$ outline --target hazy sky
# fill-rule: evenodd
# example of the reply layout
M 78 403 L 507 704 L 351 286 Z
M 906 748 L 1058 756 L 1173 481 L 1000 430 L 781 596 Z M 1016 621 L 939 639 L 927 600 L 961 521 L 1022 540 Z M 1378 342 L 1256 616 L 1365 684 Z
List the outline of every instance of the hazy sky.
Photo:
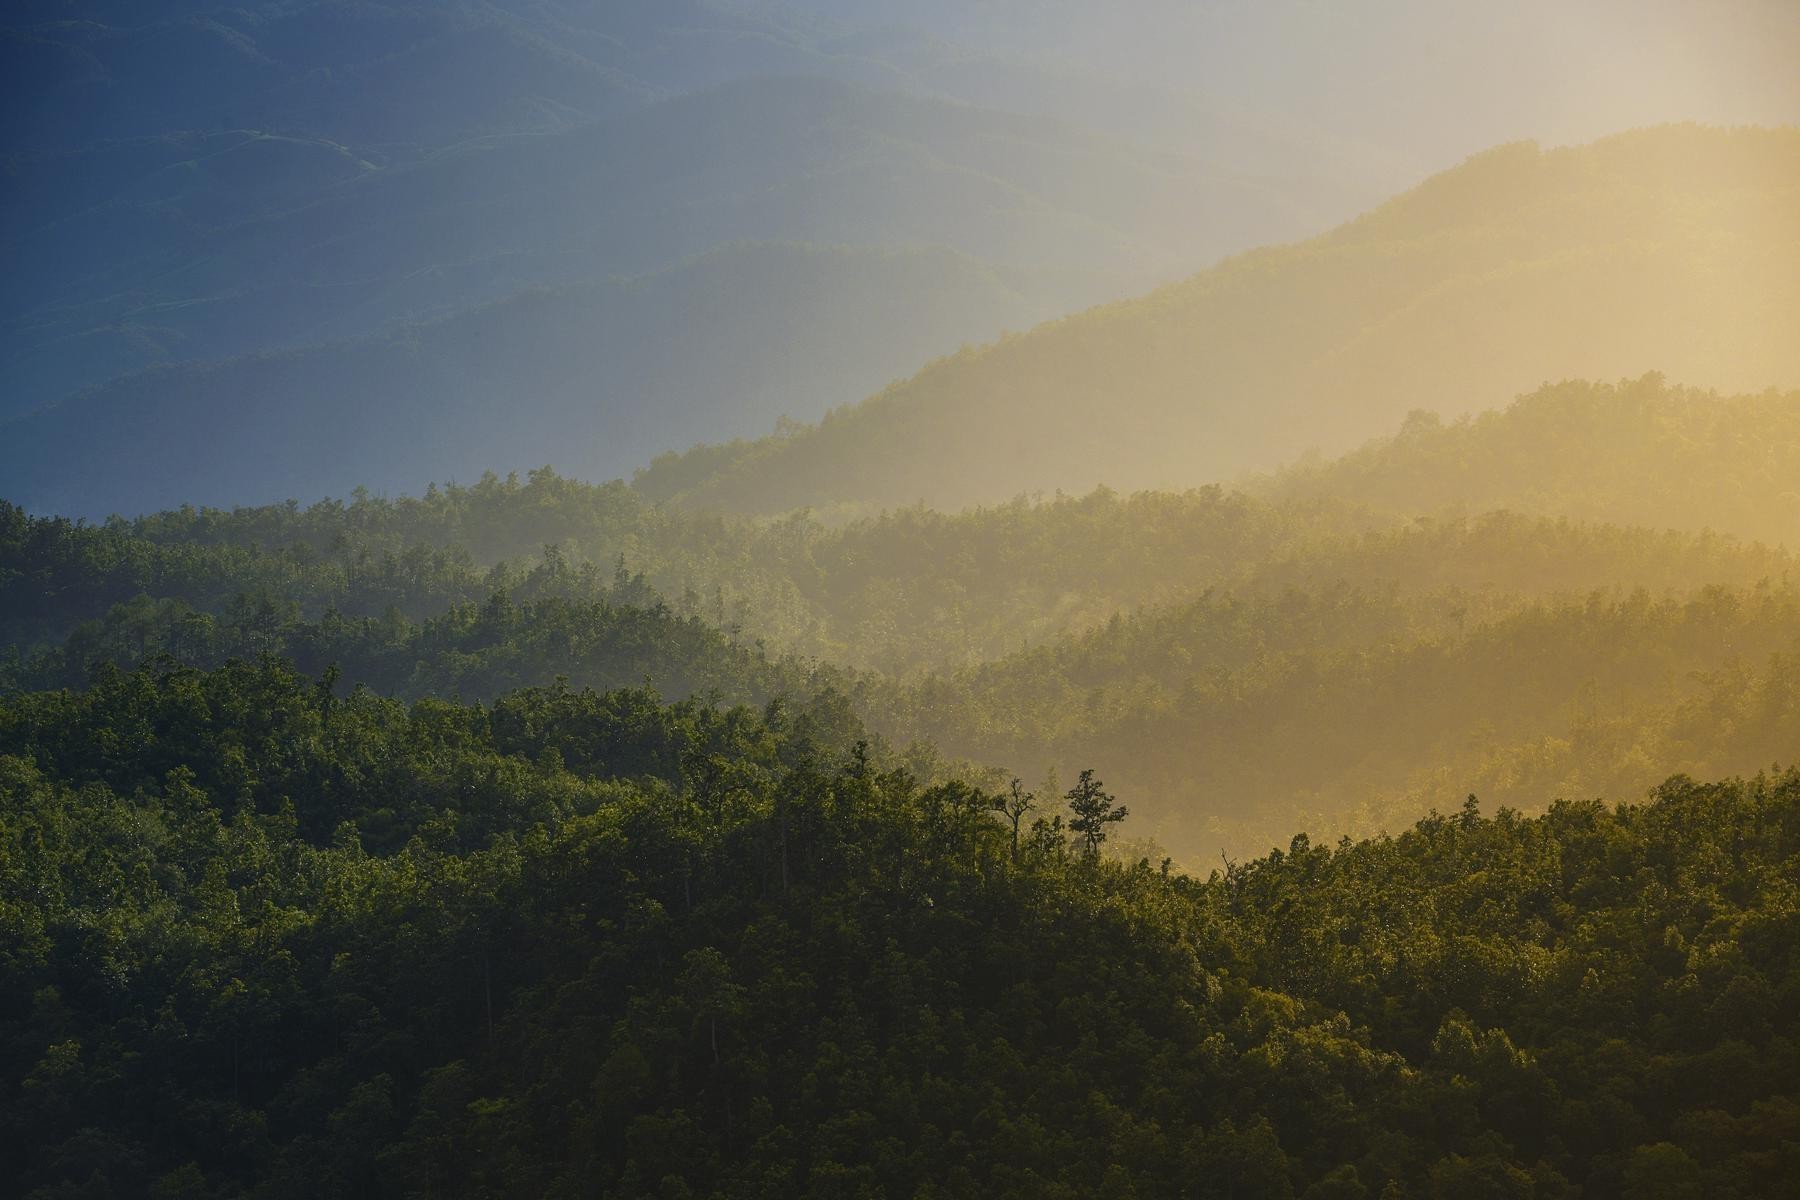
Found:
M 996 49 L 1019 48 L 1285 115 L 1345 138 L 1377 144 L 1426 164 L 1442 164 L 1497 142 L 1529 137 L 1554 142 L 1585 140 L 1634 126 L 1677 120 L 1771 124 L 1800 123 L 1800 0 L 1127 0 L 1099 5 L 1089 0 L 926 0 L 905 6 L 854 0 L 811 0 L 813 9 L 876 20 L 882 13 Z

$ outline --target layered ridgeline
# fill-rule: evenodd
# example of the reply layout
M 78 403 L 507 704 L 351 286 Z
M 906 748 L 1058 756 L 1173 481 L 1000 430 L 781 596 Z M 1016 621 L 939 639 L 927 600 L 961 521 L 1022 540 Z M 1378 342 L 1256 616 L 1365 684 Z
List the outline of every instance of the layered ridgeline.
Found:
M 709 508 L 772 512 L 807 505 L 885 506 L 923 500 L 940 507 L 995 501 L 1022 492 L 1194 484 L 1272 465 L 1315 446 L 1332 454 L 1360 443 L 1420 408 L 1455 416 L 1499 405 L 1549 379 L 1638 377 L 1649 369 L 1734 392 L 1800 384 L 1800 131 L 1668 127 L 1627 134 L 1577 148 L 1504 147 L 1478 157 L 1320 239 L 1245 255 L 1137 301 L 1097 309 L 939 362 L 863 403 L 836 410 L 814 427 L 659 460 L 637 480 L 646 493 Z
M 1676 766 L 1701 774 L 1751 770 L 1791 756 L 1790 654 L 1800 648 L 1800 611 L 1789 554 L 1727 539 L 1500 514 L 1345 532 L 1318 512 L 1208 494 L 1123 501 L 1111 497 L 899 523 L 890 518 L 805 542 L 797 533 L 707 520 L 614 530 L 644 562 L 659 532 L 658 569 L 690 583 L 665 601 L 645 573 L 558 550 L 489 567 L 421 541 L 379 550 L 386 539 L 448 524 L 491 531 L 530 498 L 540 531 L 598 519 L 593 492 L 541 476 L 526 486 L 337 509 L 173 515 L 135 527 L 85 528 L 15 516 L 4 601 L 11 660 L 0 662 L 0 688 L 79 687 L 145 661 L 209 666 L 272 654 L 397 697 L 492 698 L 513 687 L 569 680 L 575 687 L 652 683 L 665 694 L 764 703 L 782 696 L 809 713 L 857 713 L 924 776 L 1038 780 L 1095 764 L 1133 799 L 1136 832 L 1189 861 L 1257 849 L 1304 826 L 1316 835 L 1397 827 L 1472 790 L 1527 808 L 1549 795 L 1635 795 Z M 887 662 L 822 663 L 755 622 L 794 616 L 787 602 L 819 604 L 790 628 L 871 636 Z M 766 591 L 723 592 L 741 559 L 758 560 Z M 1007 543 L 1031 553 L 997 576 L 982 547 Z M 228 544 L 254 529 L 291 539 L 275 549 Z M 819 588 L 820 563 L 844 564 L 845 590 Z M 1032 621 L 1040 644 L 1015 652 L 1016 621 Z M 1111 619 L 1083 615 L 1110 603 Z
M 274 612 L 307 618 L 428 618 L 508 592 L 514 600 L 658 594 L 677 612 L 793 652 L 895 677 L 983 662 L 1147 608 L 1182 603 L 1206 589 L 1313 590 L 1341 583 L 1414 595 L 1454 588 L 1501 597 L 1641 587 L 1658 594 L 1713 583 L 1744 586 L 1788 569 L 1786 553 L 1715 536 L 1576 525 L 1550 519 L 1402 520 L 1324 497 L 1260 499 L 1215 488 L 1124 497 L 1108 492 L 945 515 L 913 508 L 833 527 L 800 514 L 769 523 L 717 517 L 652 506 L 623 484 L 590 486 L 539 471 L 526 480 L 490 478 L 470 488 L 434 489 L 423 497 L 223 511 L 188 509 L 93 527 L 0 506 L 0 633 L 25 652 L 57 645 L 85 621 L 101 621 L 123 645 L 169 644 L 145 619 L 168 601 L 204 614 Z M 1662 486 L 1654 476 L 1604 468 L 1594 458 L 1592 475 L 1619 481 L 1616 504 L 1629 508 Z M 1775 491 L 1748 489 L 1741 499 L 1774 505 Z M 1687 514 L 1698 523 L 1728 511 L 1697 505 Z
M 1326 838 L 1398 828 L 1428 809 L 1451 807 L 1463 794 L 1530 810 L 1545 797 L 1638 796 L 1673 771 L 1702 776 L 1749 773 L 1795 760 L 1800 711 L 1800 579 L 1655 597 L 1643 591 L 1532 600 L 1451 590 L 1412 598 L 1342 586 L 1267 595 L 1214 595 L 1177 608 L 1118 620 L 1105 629 L 908 687 L 875 687 L 862 701 L 870 720 L 897 743 L 924 742 L 949 758 L 1001 765 L 1050 794 L 1086 764 L 1138 801 L 1139 833 L 1185 860 L 1255 852 L 1290 827 Z
M 913 507 L 836 525 L 802 513 L 759 522 L 654 505 L 623 484 L 587 485 L 545 471 L 389 500 L 360 492 L 352 501 L 220 511 L 188 509 L 90 527 L 7 509 L 0 534 L 8 575 L 1 579 L 8 643 L 58 642 L 75 626 L 141 594 L 216 611 L 240 591 L 266 592 L 316 617 L 332 606 L 348 616 L 381 616 L 391 604 L 415 618 L 486 599 L 508 581 L 487 576 L 501 562 L 520 574 L 542 565 L 545 546 L 606 588 L 623 564 L 675 607 L 797 652 L 891 675 L 972 664 L 1104 623 L 1117 613 L 1182 602 L 1211 587 L 1315 588 L 1341 579 L 1417 592 L 1449 587 L 1516 593 L 1747 584 L 1785 569 L 1783 556 L 1731 545 L 1730 537 L 1794 546 L 1794 480 L 1800 479 L 1800 392 L 1724 397 L 1673 388 L 1650 376 L 1628 384 L 1546 387 L 1499 413 L 1450 424 L 1416 415 L 1397 436 L 1345 457 L 1247 481 L 1245 494 L 1212 487 L 1183 493 L 1093 494 L 945 514 Z M 1644 531 L 1618 534 L 1478 518 L 1493 509 L 1641 525 Z M 1652 532 L 1673 527 L 1703 535 L 1686 541 Z
M 489 464 L 530 466 L 552 459 L 589 477 L 615 477 L 670 444 L 689 444 L 722 429 L 759 430 L 785 412 L 818 412 L 847 394 L 860 394 L 975 336 L 1033 324 L 1061 306 L 1038 295 L 1030 272 L 1006 270 L 950 250 L 825 249 L 787 244 L 732 244 L 646 275 L 527 287 L 446 315 L 299 347 L 151 367 L 112 378 L 94 390 L 7 422 L 2 469 L 21 500 L 40 510 L 103 516 L 182 503 L 260 502 L 345 491 L 365 480 L 386 488 L 420 490 L 434 475 L 475 479 Z M 329 316 L 349 331 L 363 328 L 349 303 Z M 671 329 L 693 331 L 691 343 L 672 344 Z M 216 329 L 217 313 L 194 316 Z M 444 286 L 427 271 L 422 286 Z
M 486 707 L 334 697 L 323 683 L 268 666 L 115 675 L 88 691 L 0 699 L 0 1079 L 0 1169 L 20 1196 L 895 1196 L 1378 1197 L 1775 1196 L 1793 1179 L 1799 1034 L 1792 875 L 1800 863 L 1800 778 L 1705 786 L 1678 779 L 1632 807 L 1560 803 L 1536 820 L 1467 806 L 1388 839 L 1280 851 L 1202 880 L 1084 852 L 1067 834 L 1128 830 L 1102 788 L 1005 817 L 1002 798 L 958 782 L 929 787 L 851 745 L 855 727 L 826 728 L 781 711 L 657 705 L 642 693 L 519 692 Z
M 1139 808 L 1144 827 L 1171 847 L 1257 845 L 1283 823 L 1325 834 L 1393 827 L 1470 789 L 1496 802 L 1529 806 L 1534 795 L 1637 795 L 1674 769 L 1705 777 L 1793 761 L 1797 711 L 1791 682 L 1800 640 L 1792 557 L 1735 544 L 1721 530 L 1790 545 L 1800 542 L 1800 393 L 1720 397 L 1645 378 L 1620 385 L 1569 384 L 1543 389 L 1501 411 L 1449 422 L 1415 413 L 1399 434 L 1335 461 L 1308 463 L 1250 483 L 1252 493 L 1278 507 L 1342 504 L 1395 524 L 1358 536 L 1296 541 L 1194 601 L 1150 608 L 994 661 L 881 693 L 866 706 L 892 738 L 925 740 L 947 754 L 1007 765 L 1029 779 L 1091 763 L 1128 790 L 1160 798 Z M 1610 517 L 1639 523 L 1627 530 L 1525 513 Z
M 619 476 L 668 448 L 763 431 L 782 414 L 809 419 L 961 345 L 1163 282 L 1239 247 L 1316 228 L 1387 193 L 1322 144 L 1222 112 L 1192 122 L 1217 136 L 1155 146 L 1056 117 L 1075 71 L 1015 70 L 971 105 L 961 72 L 994 56 L 757 3 L 352 5 L 304 0 L 263 11 L 205 0 L 168 11 L 89 1 L 10 8 L 0 35 L 13 126 L 0 211 L 0 420 L 0 471 L 10 496 L 41 509 L 101 516 L 190 502 L 249 503 L 346 491 L 358 484 L 417 491 L 431 478 L 553 463 L 588 477 Z
M 27 649 L 56 645 L 88 620 L 125 630 L 140 620 L 119 607 L 143 597 L 217 615 L 242 596 L 296 615 L 425 618 L 505 592 L 519 599 L 549 593 L 572 598 L 627 586 L 662 595 L 674 609 L 798 652 L 895 674 L 995 657 L 1031 641 L 1101 622 L 1120 609 L 1179 598 L 1305 542 L 1353 534 L 1358 522 L 1321 509 L 1284 509 L 1210 489 L 1179 495 L 1122 498 L 1105 493 L 1046 505 L 1021 504 L 951 517 L 914 509 L 836 529 L 802 517 L 767 524 L 689 515 L 650 506 L 624 485 L 589 486 L 541 472 L 524 481 L 490 478 L 473 487 L 436 490 L 421 498 L 219 512 L 186 510 L 96 527 L 0 507 L 0 614 L 8 643 Z M 1721 546 L 1723 571 L 1740 574 L 1738 548 Z M 1591 569 L 1574 566 L 1584 580 L 1600 582 Z
M 717 607 L 691 590 L 671 605 L 640 575 L 548 554 L 536 562 L 476 568 L 463 556 L 416 547 L 405 554 L 269 552 L 227 547 L 161 546 L 112 531 L 86 535 L 33 525 L 35 562 L 9 557 L 24 591 L 49 598 L 54 616 L 6 596 L 12 661 L 0 664 L 0 686 L 82 686 L 114 665 L 160 659 L 205 666 L 272 653 L 392 695 L 486 697 L 559 678 L 595 688 L 650 681 L 667 694 L 855 709 L 894 746 L 918 746 L 917 765 L 959 760 L 1036 779 L 1095 763 L 1140 799 L 1138 830 L 1185 857 L 1255 847 L 1303 825 L 1319 835 L 1394 826 L 1471 788 L 1524 807 L 1544 793 L 1637 795 L 1666 764 L 1723 774 L 1786 758 L 1791 719 L 1778 655 L 1800 647 L 1790 556 L 1721 539 L 1503 516 L 1328 538 L 1288 516 L 1272 539 L 1221 549 L 1222 529 L 1193 514 L 1187 545 L 1212 549 L 1212 562 L 1160 555 L 1167 539 L 1117 548 L 1187 568 L 1119 580 L 1143 590 L 1212 587 L 1202 599 L 1153 607 L 994 661 L 919 679 L 907 666 L 965 659 L 969 634 L 1023 614 L 1052 631 L 1078 611 L 1028 576 L 1010 590 L 971 591 L 956 572 L 910 577 L 900 562 L 867 588 L 884 593 L 917 582 L 910 605 L 850 609 L 855 629 L 892 621 L 893 674 L 794 657 L 790 644 L 717 627 Z M 1089 531 L 1064 529 L 1044 540 L 1073 554 Z M 963 603 L 959 624 L 938 622 L 950 599 Z
M 103 528 L 29 517 L 14 506 L 0 505 L 0 689 L 86 685 L 109 667 L 153 660 L 204 667 L 274 655 L 341 681 L 341 689 L 369 686 L 389 695 L 490 698 L 515 687 L 566 678 L 581 688 L 653 684 L 678 697 L 699 694 L 734 703 L 828 692 L 835 674 L 747 643 L 699 616 L 691 600 L 677 612 L 637 573 L 568 560 L 554 546 L 532 559 L 477 564 L 463 545 L 443 548 L 415 540 L 396 546 L 368 535 L 354 506 L 337 525 L 325 552 L 300 539 L 270 548 L 171 538 L 159 541 L 116 525 Z

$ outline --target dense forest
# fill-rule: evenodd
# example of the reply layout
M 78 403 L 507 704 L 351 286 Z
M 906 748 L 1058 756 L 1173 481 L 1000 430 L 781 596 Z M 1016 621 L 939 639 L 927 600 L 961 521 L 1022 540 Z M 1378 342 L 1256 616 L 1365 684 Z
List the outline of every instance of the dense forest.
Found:
M 1795 396 L 1717 398 L 1645 378 L 1617 387 L 1562 384 L 1488 417 L 1445 424 L 1414 418 L 1397 438 L 1231 489 L 1040 498 L 949 514 L 913 507 L 837 524 L 803 513 L 761 521 L 656 504 L 628 485 L 578 483 L 548 470 L 407 496 L 224 510 L 188 508 L 92 526 L 1 507 L 0 686 L 16 692 L 85 685 L 106 670 L 154 662 L 207 669 L 269 655 L 390 697 L 490 701 L 519 687 L 652 685 L 671 698 L 845 706 L 924 779 L 1059 781 L 1090 765 L 1138 797 L 1133 837 L 1186 867 L 1282 844 L 1297 829 L 1323 839 L 1395 828 L 1470 791 L 1530 812 L 1555 796 L 1636 797 L 1673 771 L 1718 778 L 1790 761 L 1788 667 L 1800 644 L 1794 563 L 1786 548 L 1732 535 L 1780 535 Z M 1684 487 L 1668 466 L 1738 462 L 1731 487 Z M 1622 515 L 1643 525 L 1527 515 L 1532 510 Z
M 1445 425 L 1418 417 L 1398 437 L 1332 461 L 1303 464 L 1235 491 L 1215 486 L 1182 492 L 1037 496 L 951 514 L 915 506 L 839 523 L 803 511 L 760 521 L 669 507 L 622 483 L 585 484 L 545 470 L 389 499 L 360 490 L 349 500 L 222 510 L 190 507 L 96 525 L 43 517 L 0 502 L 0 625 L 8 645 L 54 642 L 141 594 L 214 612 L 240 594 L 266 592 L 316 618 L 331 607 L 348 616 L 435 616 L 455 603 L 481 603 L 503 589 L 522 599 L 546 591 L 580 598 L 614 585 L 621 565 L 680 611 L 797 653 L 892 674 L 978 663 L 1148 607 L 1180 603 L 1208 588 L 1315 588 L 1342 581 L 1421 592 L 1453 587 L 1508 595 L 1641 587 L 1657 592 L 1781 577 L 1795 536 L 1792 509 L 1798 393 L 1719 398 L 1667 386 L 1651 376 L 1620 387 L 1565 384 L 1532 394 L 1494 417 Z
M 1800 1200 L 1800 91 L 1800 7 L 1784 2 L 1161 0 L 12 0 L 0 15 L 0 1197 L 82 1200 Z
M 1618 385 L 1561 384 L 1469 421 L 1411 417 L 1397 436 L 1228 488 L 1041 496 L 947 514 L 920 505 L 847 520 L 710 513 L 544 470 L 404 496 L 225 509 L 188 507 L 94 524 L 0 504 L 0 1168 L 20 1196 L 1171 1196 L 1354 1198 L 1783 1196 L 1799 1172 L 1794 877 L 1800 866 L 1800 595 L 1784 508 L 1795 396 L 1716 397 L 1644 378 Z
M 877 725 L 899 742 L 921 740 L 952 756 L 1005 764 L 1030 776 L 1092 762 L 1144 799 L 1141 825 L 1178 856 L 1267 846 L 1284 829 L 1308 829 L 1316 836 L 1390 829 L 1470 788 L 1505 804 L 1535 809 L 1546 796 L 1637 796 L 1676 767 L 1705 775 L 1748 773 L 1791 759 L 1800 706 L 1792 681 L 1800 643 L 1800 593 L 1784 584 L 1737 590 L 1714 586 L 1682 598 L 1607 593 L 1519 604 L 1484 616 L 1481 598 L 1453 591 L 1410 600 L 1343 587 L 1319 593 L 1291 591 L 1267 598 L 1212 594 L 1193 604 L 1128 619 L 1000 661 L 881 692 L 867 707 Z
M 1196 878 L 1099 853 L 1128 810 L 1087 773 L 1061 798 L 921 783 L 865 749 L 853 721 L 551 688 L 511 693 L 486 706 L 388 700 L 268 665 L 107 673 L 85 692 L 20 694 L 0 704 L 0 920 L 5 926 L 0 1015 L 0 1168 L 22 1196 L 767 1196 L 1766 1197 L 1790 1194 L 1796 1171 L 1796 866 L 1800 864 L 1800 776 L 1707 785 L 1678 777 L 1638 805 L 1561 802 L 1536 819 L 1467 802 L 1389 838 L 1291 847 Z

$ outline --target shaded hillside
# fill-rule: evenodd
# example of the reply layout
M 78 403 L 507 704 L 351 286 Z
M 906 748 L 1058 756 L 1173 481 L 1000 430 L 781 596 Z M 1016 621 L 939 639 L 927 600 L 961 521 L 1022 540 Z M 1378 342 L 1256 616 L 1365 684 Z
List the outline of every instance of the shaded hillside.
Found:
M 1005 277 L 974 259 L 942 251 L 817 250 L 795 245 L 729 246 L 650 277 L 519 291 L 494 302 L 377 335 L 223 360 L 151 368 L 116 379 L 98 392 L 4 426 L 16 442 L 0 454 L 0 471 L 39 510 L 96 514 L 172 504 L 346 492 L 367 480 L 420 485 L 432 478 L 476 479 L 488 466 L 556 460 L 601 477 L 664 449 L 728 430 L 758 430 L 788 412 L 819 411 L 841 395 L 865 392 L 962 341 L 968 331 L 1025 326 L 1050 313 L 1028 271 Z
M 361 494 L 349 503 L 220 511 L 188 509 L 97 526 L 30 515 L 0 503 L 0 627 L 16 645 L 56 644 L 77 625 L 141 594 L 215 613 L 242 591 L 292 601 L 310 619 L 331 607 L 353 616 L 380 616 L 390 604 L 415 619 L 485 598 L 540 562 L 568 561 L 575 589 L 605 586 L 617 567 L 638 575 L 680 609 L 800 652 L 899 672 L 1001 654 L 1030 641 L 1101 621 L 1121 607 L 1178 598 L 1304 541 L 1341 530 L 1330 514 L 1289 513 L 1210 488 L 1182 495 L 1124 498 L 1105 493 L 1036 506 L 1021 503 L 953 517 L 914 509 L 836 529 L 802 518 L 767 524 L 653 508 L 622 484 L 590 486 L 539 471 L 525 481 L 489 477 L 471 487 L 436 488 L 423 497 L 391 500 Z
M 310 673 L 331 674 L 339 690 L 367 687 L 407 700 L 434 697 L 486 700 L 521 686 L 548 686 L 560 680 L 580 689 L 649 685 L 671 700 L 699 696 L 718 702 L 765 703 L 777 697 L 809 703 L 822 696 L 841 708 L 848 673 L 770 653 L 717 629 L 697 614 L 673 612 L 639 577 L 618 579 L 610 588 L 569 573 L 553 560 L 529 572 L 503 574 L 481 603 L 443 599 L 422 591 L 405 595 L 406 607 L 432 614 L 415 619 L 398 603 L 373 616 L 328 607 L 317 613 L 266 591 L 244 591 L 208 611 L 179 598 L 140 596 L 112 605 L 99 619 L 78 622 L 63 641 L 27 648 L 14 644 L 0 654 L 0 691 L 86 687 L 117 669 L 147 664 L 208 668 L 275 655 Z
M 1522 144 L 1491 151 L 1315 241 L 1250 254 L 1135 302 L 1104 307 L 944 361 L 860 404 L 833 412 L 816 427 L 714 452 L 699 479 L 673 456 L 640 475 L 639 487 L 701 507 L 771 512 L 807 505 L 971 504 L 1032 490 L 1184 484 L 1232 475 L 1316 448 L 1340 452 L 1421 407 L 1455 415 L 1497 405 L 1550 379 L 1636 377 L 1649 369 L 1739 392 L 1800 381 L 1800 132 L 1666 127 L 1557 151 Z
M 512 587 L 524 571 L 549 571 L 571 598 L 606 588 L 619 570 L 639 576 L 684 611 L 767 638 L 774 645 L 896 671 L 1005 653 L 1020 642 L 1103 620 L 1119 607 L 1180 596 L 1333 527 L 1213 490 L 1127 500 L 1104 493 L 1037 507 L 1022 504 L 952 517 L 914 509 L 837 530 L 800 519 L 768 525 L 695 516 L 648 507 L 624 485 L 588 486 L 541 471 L 525 482 L 490 477 L 470 488 L 436 489 L 421 498 L 383 499 L 362 495 L 351 502 L 222 512 L 190 509 L 98 526 L 30 515 L 0 503 L 0 628 L 7 642 L 27 648 L 58 643 L 79 625 L 141 595 L 218 614 L 240 594 L 271 597 L 313 620 L 332 608 L 350 617 L 380 617 L 391 607 L 416 620 Z
M 366 170 L 332 152 L 260 137 L 222 148 L 209 159 L 309 153 L 318 169 L 349 175 L 320 192 L 223 225 L 180 217 L 175 236 L 153 236 L 111 204 L 85 210 L 14 246 L 16 293 L 46 307 L 17 321 L 15 402 L 63 398 L 4 425 L 0 470 L 14 496 L 40 509 L 134 513 L 187 501 L 230 503 L 315 495 L 363 482 L 413 490 L 447 474 L 552 464 L 593 477 L 619 476 L 660 449 L 706 436 L 723 405 L 749 428 L 879 386 L 925 357 L 1163 275 L 1198 252 L 1206 197 L 1232 187 L 1198 166 L 1041 121 L 811 79 L 744 81 L 557 133 L 475 141 L 390 169 Z M 782 257 L 727 251 L 660 277 L 650 296 L 605 295 L 595 280 L 648 273 L 740 240 L 915 249 Z M 721 390 L 735 367 L 749 376 L 742 410 Z M 366 458 L 339 461 L 347 433 L 359 433 Z M 202 362 L 116 376 L 129 363 Z M 434 334 L 405 324 L 456 318 Z M 161 230 L 172 213 L 141 214 Z
M 1671 779 L 1647 804 L 1560 803 L 1536 820 L 1467 804 L 1387 838 L 1326 848 L 1295 836 L 1285 849 L 1199 879 L 1071 845 L 1061 797 L 1045 797 L 1015 838 L 993 795 L 958 781 L 930 786 L 849 744 L 856 728 L 789 712 L 660 705 L 642 692 L 518 691 L 486 707 L 330 696 L 317 681 L 268 665 L 116 676 L 79 697 L 55 692 L 0 700 L 0 917 L 9 933 L 0 976 L 0 1168 L 22 1196 L 364 1195 L 806 1196 L 1265 1198 L 1686 1196 L 1739 1200 L 1782 1194 L 1794 1161 L 1796 1021 L 1791 875 L 1800 851 L 1800 781 L 1791 775 L 1711 785 Z
M 617 477 L 673 446 L 761 431 L 782 414 L 808 420 L 962 345 L 1165 281 L 1233 249 L 1312 228 L 1387 190 L 1318 137 L 1266 129 L 1247 114 L 1193 114 L 1214 135 L 1169 144 L 1107 117 L 1098 132 L 1067 107 L 1066 70 L 1040 63 L 986 76 L 955 44 L 805 17 L 784 5 L 716 3 L 362 5 L 309 0 L 254 10 L 207 1 L 152 10 L 87 1 L 69 6 L 27 2 L 0 19 L 0 64 L 11 68 L 13 128 L 0 176 L 0 420 L 39 414 L 0 439 L 6 493 L 37 506 L 97 516 L 196 501 L 243 504 L 369 485 L 416 490 L 430 478 L 552 463 L 587 476 Z M 313 431 L 355 414 L 385 432 L 410 421 L 434 426 L 436 440 L 351 463 L 322 458 L 275 413 Z M 744 242 L 856 247 L 857 263 L 822 251 L 783 266 L 763 260 L 696 280 L 686 263 Z M 458 371 L 413 325 L 458 318 L 467 355 L 506 338 L 507 307 L 547 326 Z M 596 301 L 609 279 L 655 275 L 709 290 L 707 302 Z M 169 432 L 150 455 L 107 433 L 125 409 Z M 236 434 L 207 455 L 188 454 L 215 427 Z M 720 392 L 727 376 L 744 376 L 747 396 Z M 244 457 L 272 467 L 266 475 L 232 469 Z M 83 454 L 65 440 L 96 437 Z
M 1522 397 L 1506 408 L 1446 422 L 1430 412 L 1413 413 L 1398 434 L 1330 462 L 1306 462 L 1252 483 L 1251 492 L 1277 501 L 1336 499 L 1407 519 L 1420 514 L 1480 512 L 1500 508 L 1676 529 L 1709 528 L 1775 544 L 1800 545 L 1800 391 L 1726 397 L 1665 385 L 1658 375 L 1616 385 L 1565 383 Z

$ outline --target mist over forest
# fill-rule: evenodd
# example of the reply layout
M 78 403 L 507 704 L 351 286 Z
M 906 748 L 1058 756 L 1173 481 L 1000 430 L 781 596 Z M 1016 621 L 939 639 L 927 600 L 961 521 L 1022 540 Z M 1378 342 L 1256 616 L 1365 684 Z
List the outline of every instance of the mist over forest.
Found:
M 755 0 L 265 0 L 18 0 L 0 28 L 0 1193 L 36 1200 L 366 1197 L 1761 1200 L 1800 1192 L 1800 72 L 1800 10 L 1782 0 L 1426 3 Z

